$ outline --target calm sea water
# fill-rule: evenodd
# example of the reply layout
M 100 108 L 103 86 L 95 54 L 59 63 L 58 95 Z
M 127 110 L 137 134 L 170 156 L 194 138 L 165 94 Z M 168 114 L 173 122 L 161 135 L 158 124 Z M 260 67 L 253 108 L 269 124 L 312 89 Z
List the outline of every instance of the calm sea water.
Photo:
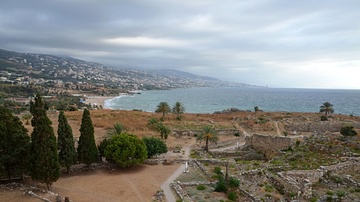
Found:
M 263 88 L 191 88 L 189 89 L 177 89 L 167 90 L 143 91 L 139 94 L 128 96 L 120 96 L 105 102 L 105 107 L 112 109 L 123 109 L 128 110 L 137 109 L 145 111 L 154 112 L 157 105 L 161 102 L 168 102 L 171 107 L 178 101 L 184 104 L 187 113 L 212 113 L 216 111 L 220 111 L 231 108 L 237 108 L 243 110 L 249 110 L 253 111 L 256 105 L 262 110 L 271 112 L 275 111 L 298 112 L 318 112 L 323 102 L 328 102 L 332 103 L 336 114 L 345 114 L 349 115 L 360 116 L 360 90 L 342 90 L 308 89 Z

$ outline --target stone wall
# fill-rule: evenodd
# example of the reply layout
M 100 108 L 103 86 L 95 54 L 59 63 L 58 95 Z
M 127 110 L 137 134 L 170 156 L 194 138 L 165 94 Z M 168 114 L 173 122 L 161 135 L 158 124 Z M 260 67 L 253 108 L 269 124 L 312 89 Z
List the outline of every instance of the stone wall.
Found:
M 312 132 L 323 133 L 327 131 L 330 132 L 339 132 L 342 126 L 348 124 L 354 126 L 354 128 L 360 129 L 360 123 L 358 122 L 337 122 L 325 121 L 321 121 L 321 122 L 301 123 L 286 124 L 285 126 L 285 130 L 289 131 L 306 132 Z
M 173 134 L 177 137 L 188 136 L 194 136 L 195 134 L 199 134 L 203 131 L 199 130 L 172 130 Z M 237 133 L 241 135 L 239 136 L 243 136 L 243 133 L 241 131 L 234 129 L 225 129 L 221 130 L 216 130 L 217 134 L 220 135 L 233 135 Z
M 348 161 L 340 163 L 334 165 L 326 166 L 322 166 L 319 168 L 325 172 L 329 172 L 338 174 L 343 175 L 343 174 L 358 173 L 360 172 L 360 158 L 358 157 L 352 157 L 354 158 L 349 158 Z
M 266 156 L 267 159 L 273 158 L 275 156 L 279 154 L 280 150 L 286 149 L 293 145 L 297 141 L 302 141 L 304 137 L 300 136 L 283 137 L 281 136 L 273 136 L 265 135 L 255 134 L 250 137 L 246 137 L 246 145 L 249 145 L 256 150 L 262 153 Z

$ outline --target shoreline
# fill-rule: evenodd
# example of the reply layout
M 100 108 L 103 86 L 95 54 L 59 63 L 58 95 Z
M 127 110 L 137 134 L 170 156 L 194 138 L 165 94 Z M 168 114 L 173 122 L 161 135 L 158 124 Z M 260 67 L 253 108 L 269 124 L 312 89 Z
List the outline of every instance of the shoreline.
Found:
M 86 98 L 85 103 L 88 104 L 101 106 L 100 105 L 104 108 L 102 109 L 109 109 L 109 108 L 105 106 L 105 101 L 108 100 L 118 97 L 118 96 L 113 95 L 115 96 L 88 96 L 90 97 Z

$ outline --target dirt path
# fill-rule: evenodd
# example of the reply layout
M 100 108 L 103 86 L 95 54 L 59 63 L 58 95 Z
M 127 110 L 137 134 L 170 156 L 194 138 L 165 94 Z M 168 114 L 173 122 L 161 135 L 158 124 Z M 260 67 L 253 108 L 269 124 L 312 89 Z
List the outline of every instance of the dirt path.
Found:
M 247 137 L 252 136 L 250 134 L 246 132 L 244 128 L 239 125 L 239 124 L 235 122 L 234 124 L 233 122 L 234 127 L 239 130 L 243 133 L 245 137 Z
M 277 135 L 280 136 L 281 136 L 281 133 L 279 128 L 278 123 L 277 121 L 274 121 L 274 124 L 276 128 Z
M 161 189 L 164 191 L 165 197 L 168 202 L 175 202 L 176 200 L 176 199 L 172 191 L 171 190 L 170 185 L 176 178 L 182 174 L 185 169 L 185 163 L 183 164 L 181 164 L 176 171 L 174 171 L 172 175 L 161 185 Z M 182 159 L 187 160 L 189 159 L 190 151 L 190 146 L 187 146 L 183 148 L 185 152 Z

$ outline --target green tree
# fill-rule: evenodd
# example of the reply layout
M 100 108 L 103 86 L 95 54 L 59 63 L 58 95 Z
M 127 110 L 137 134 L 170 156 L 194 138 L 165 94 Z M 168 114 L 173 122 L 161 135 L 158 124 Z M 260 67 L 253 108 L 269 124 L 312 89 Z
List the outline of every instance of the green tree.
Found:
M 154 137 L 145 137 L 142 139 L 146 146 L 147 150 L 147 154 L 148 158 L 149 158 L 156 155 L 160 154 L 165 153 L 168 151 L 167 146 L 164 141 L 158 138 Z
M 68 175 L 70 170 L 71 165 L 74 165 L 77 161 L 77 156 L 76 151 L 74 145 L 74 139 L 71 126 L 69 124 L 65 115 L 63 111 L 60 111 L 60 113 L 58 117 L 58 129 L 57 133 L 58 135 L 58 139 L 59 159 L 60 165 L 65 166 L 67 170 Z
M 30 143 L 30 138 L 27 133 L 27 131 L 23 125 L 18 117 L 12 115 L 10 111 L 6 108 L 0 105 L 0 166 L 6 171 L 9 181 L 11 181 L 11 177 L 14 171 L 21 171 L 27 167 L 25 163 L 28 156 L 28 151 Z
M 168 103 L 166 102 L 160 102 L 157 107 L 157 108 L 155 112 L 158 113 L 162 113 L 162 118 L 164 121 L 165 117 L 165 114 L 169 113 L 170 111 L 171 113 L 171 109 Z
M 111 137 L 112 136 L 123 133 L 124 131 L 125 133 L 126 127 L 124 124 L 119 123 L 115 123 L 113 128 L 109 130 L 108 130 L 106 134 Z
M 95 163 L 98 159 L 98 152 L 95 141 L 94 134 L 94 129 L 91 118 L 90 113 L 88 109 L 85 109 L 82 116 L 82 120 L 80 130 L 80 136 L 78 144 L 77 153 L 78 151 L 78 157 L 79 161 L 85 164 L 89 167 L 92 163 Z
M 185 111 L 185 106 L 180 102 L 176 102 L 172 109 L 172 113 L 176 114 L 177 115 L 177 119 L 180 120 L 182 119 L 182 115 Z
M 320 113 L 324 113 L 327 117 L 328 114 L 334 113 L 334 111 L 333 104 L 332 104 L 329 102 L 324 102 L 320 107 Z
M 356 136 L 357 134 L 357 133 L 354 129 L 354 127 L 350 125 L 345 125 L 347 126 L 343 126 L 340 130 L 340 132 L 343 136 L 348 137 Z
M 29 167 L 30 175 L 33 179 L 46 184 L 48 190 L 51 190 L 51 186 L 53 182 L 57 181 L 60 175 L 60 167 L 56 139 L 53 129 L 51 125 L 52 123 L 48 117 L 46 113 L 45 104 L 41 96 L 38 93 L 35 98 L 35 103 L 31 101 L 30 106 L 30 111 L 33 116 L 31 123 L 33 127 L 33 131 L 31 135 L 30 158 Z
M 196 138 L 197 141 L 201 142 L 205 141 L 205 147 L 204 149 L 207 153 L 209 150 L 208 146 L 210 142 L 211 143 L 217 144 L 218 140 L 218 138 L 217 134 L 215 130 L 212 126 L 204 126 L 202 129 L 202 131 Z
M 135 135 L 123 133 L 123 134 L 116 135 L 112 137 L 109 143 L 106 147 L 104 152 L 107 159 L 114 162 L 119 166 L 124 168 L 129 167 L 143 163 L 147 156 L 147 151 L 145 143 Z

